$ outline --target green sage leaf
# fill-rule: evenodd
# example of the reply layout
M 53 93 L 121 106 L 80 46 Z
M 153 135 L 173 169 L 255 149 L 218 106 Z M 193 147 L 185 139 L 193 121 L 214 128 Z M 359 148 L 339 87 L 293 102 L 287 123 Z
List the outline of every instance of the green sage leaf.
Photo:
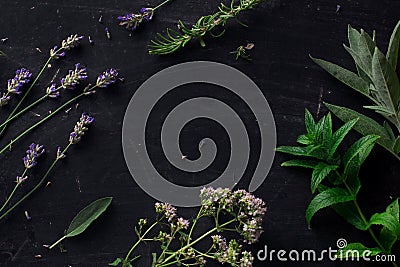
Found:
M 343 83 L 361 93 L 367 96 L 369 96 L 369 83 L 368 83 L 361 78 L 356 74 L 348 70 L 333 63 L 320 59 L 314 58 L 310 56 L 313 61 L 334 77 Z
M 341 188 L 330 188 L 320 193 L 316 196 L 313 199 L 310 203 L 306 211 L 306 219 L 308 224 L 310 224 L 312 218 L 315 214 L 317 212 L 322 209 L 336 204 L 351 201 L 355 198 L 351 195 L 345 190 Z
M 397 138 L 394 144 L 393 149 L 394 153 L 399 154 L 400 152 L 400 136 L 398 137 Z
M 389 63 L 390 63 L 394 70 L 395 70 L 397 65 L 399 48 L 400 38 L 400 20 L 395 27 L 395 28 L 391 36 L 387 52 L 386 57 Z

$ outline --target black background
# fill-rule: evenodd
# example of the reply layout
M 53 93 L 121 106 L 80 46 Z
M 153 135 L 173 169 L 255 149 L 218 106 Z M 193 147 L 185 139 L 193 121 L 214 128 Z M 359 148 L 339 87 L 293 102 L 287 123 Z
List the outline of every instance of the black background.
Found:
M 48 55 L 48 49 L 72 33 L 90 35 L 95 43 L 92 47 L 85 38 L 80 48 L 67 53 L 65 58 L 53 63 L 40 80 L 27 103 L 40 95 L 59 68 L 58 81 L 77 61 L 85 65 L 92 81 L 105 68 L 116 67 L 126 81 L 79 102 L 79 108 L 74 107 L 69 114 L 61 113 L 47 123 L 26 136 L 9 151 L 0 156 L 0 195 L 3 200 L 14 185 L 15 176 L 23 170 L 22 157 L 27 146 L 34 141 L 45 145 L 48 153 L 19 194 L 29 189 L 47 168 L 53 159 L 57 145 L 65 146 L 70 131 L 83 110 L 91 113 L 97 120 L 81 143 L 71 149 L 66 160 L 60 163 L 49 179 L 52 185 L 41 189 L 19 207 L 5 220 L 0 223 L 0 266 L 105 266 L 116 257 L 123 256 L 135 239 L 133 227 L 140 217 L 153 217 L 154 201 L 135 184 L 126 167 L 121 148 L 121 130 L 124 113 L 128 103 L 135 91 L 147 78 L 168 66 L 187 61 L 208 60 L 224 63 L 239 69 L 255 81 L 269 101 L 276 120 L 279 145 L 294 144 L 296 137 L 304 131 L 303 116 L 305 107 L 318 117 L 326 113 L 322 101 L 350 107 L 358 110 L 368 102 L 350 89 L 342 85 L 310 61 L 308 54 L 334 61 L 349 68 L 353 67 L 351 58 L 341 46 L 346 40 L 347 23 L 370 32 L 376 29 L 378 46 L 385 51 L 391 32 L 399 18 L 400 1 L 389 0 L 335 1 L 301 1 L 273 0 L 240 17 L 250 28 L 245 28 L 232 22 L 228 24 L 226 34 L 220 39 L 206 38 L 207 47 L 203 49 L 195 42 L 174 56 L 148 56 L 146 47 L 152 37 L 167 27 L 174 27 L 179 18 L 191 24 L 200 16 L 214 11 L 219 3 L 211 1 L 176 0 L 159 10 L 153 22 L 143 25 L 132 35 L 117 24 L 116 16 L 138 10 L 141 6 L 156 5 L 157 1 L 70 1 L 0 1 L 0 38 L 10 38 L 0 48 L 8 56 L 0 58 L 0 84 L 3 89 L 16 68 L 26 67 L 37 74 Z M 335 246 L 337 238 L 345 238 L 350 242 L 361 241 L 370 246 L 374 245 L 368 234 L 355 230 L 330 210 L 320 212 L 312 221 L 312 231 L 307 228 L 304 212 L 312 196 L 309 188 L 310 172 L 294 169 L 284 169 L 279 166 L 287 157 L 278 153 L 268 178 L 255 193 L 266 201 L 269 210 L 264 223 L 265 231 L 259 243 L 251 248 L 255 253 L 266 245 L 271 249 L 324 249 Z M 182 151 L 191 158 L 198 157 L 197 144 L 202 137 L 209 136 L 217 139 L 220 154 L 211 168 L 197 177 L 175 172 L 166 161 L 159 146 L 159 131 L 163 118 L 179 100 L 202 94 L 221 98 L 237 110 L 250 128 L 253 153 L 242 186 L 246 187 L 257 162 L 258 132 L 254 118 L 245 105 L 224 91 L 204 85 L 192 85 L 181 88 L 160 104 L 149 121 L 148 145 L 157 168 L 170 179 L 183 184 L 202 184 L 211 180 L 222 171 L 229 158 L 229 139 L 221 127 L 207 120 L 201 120 L 188 125 L 181 134 Z M 399 162 L 380 147 L 376 147 L 362 170 L 363 185 L 360 201 L 368 215 L 381 211 L 400 193 Z M 103 196 L 114 196 L 114 200 L 109 210 L 82 235 L 64 242 L 65 252 L 47 250 L 41 245 L 53 243 L 64 231 L 75 214 L 92 201 Z M 345 264 L 340 262 L 308 263 L 257 262 L 253 266 L 387 266 L 376 263 Z M 40 118 L 28 113 L 8 128 L 6 141 Z M 229 52 L 248 41 L 253 42 L 252 61 L 236 60 Z M 48 101 L 32 110 L 43 116 L 77 92 L 66 92 L 60 100 Z M 150 247 L 144 247 L 140 250 L 145 256 L 138 266 L 149 266 Z M 182 215 L 193 216 L 194 210 L 181 208 Z M 112 37 L 108 41 L 104 28 L 109 27 Z M 10 108 L 3 108 L 0 115 L 3 120 Z M 33 220 L 26 221 L 24 210 L 28 210 Z M 394 250 L 399 258 L 399 245 Z M 103 15 L 103 24 L 97 21 Z M 337 4 L 342 7 L 336 14 Z M 42 255 L 41 259 L 34 258 L 38 254 Z

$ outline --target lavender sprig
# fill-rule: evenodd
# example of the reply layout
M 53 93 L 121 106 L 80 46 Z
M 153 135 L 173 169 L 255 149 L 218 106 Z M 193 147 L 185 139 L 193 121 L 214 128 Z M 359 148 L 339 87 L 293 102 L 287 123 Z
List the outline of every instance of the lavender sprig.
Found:
M 155 12 L 156 10 L 168 2 L 173 1 L 171 0 L 167 0 L 155 7 L 142 7 L 138 13 L 129 13 L 125 15 L 116 17 L 120 21 L 119 25 L 124 26 L 127 30 L 132 31 L 136 30 L 142 22 L 146 21 L 148 22 L 152 20 Z
M 14 188 L 0 209 L 0 214 L 8 204 L 14 195 L 20 185 L 25 182 L 28 178 L 27 173 L 27 171 L 35 166 L 36 166 L 38 158 L 45 153 L 45 150 L 43 145 L 39 145 L 34 143 L 32 143 L 26 152 L 26 155 L 23 159 L 24 166 L 25 168 L 22 174 L 16 176 L 16 181 L 15 179 L 16 184 Z
M 84 89 L 82 93 L 69 100 L 60 106 L 55 110 L 39 121 L 24 131 L 14 138 L 0 150 L 0 154 L 6 151 L 9 147 L 20 139 L 25 135 L 40 125 L 54 116 L 59 112 L 63 110 L 68 106 L 83 97 L 89 95 L 96 93 L 96 88 L 105 88 L 118 81 L 118 72 L 112 68 L 105 71 L 98 76 L 96 84 L 92 86 L 88 86 Z M 43 96 L 47 98 L 47 95 Z
M 18 95 L 22 93 L 21 89 L 23 85 L 29 83 L 32 73 L 28 70 L 24 68 L 23 68 L 16 70 L 15 76 L 11 79 L 8 80 L 7 93 L 3 93 L 3 95 L 0 99 L 0 107 L 8 104 L 10 100 L 11 99 L 10 94 L 18 94 Z
M 140 243 L 153 241 L 159 243 L 161 247 L 161 253 L 153 255 L 152 267 L 159 267 L 176 265 L 189 266 L 205 266 L 207 260 L 211 259 L 223 264 L 240 267 L 251 267 L 254 260 L 253 256 L 250 251 L 243 250 L 243 246 L 238 239 L 232 239 L 228 241 L 221 233 L 225 231 L 235 232 L 243 238 L 244 242 L 251 244 L 257 242 L 262 232 L 262 223 L 266 210 L 264 201 L 243 190 L 232 191 L 229 189 L 215 188 L 204 188 L 200 194 L 202 206 L 193 222 L 178 216 L 176 208 L 167 203 L 155 203 L 155 209 L 157 216 L 156 221 L 145 230 L 147 219 L 140 219 L 135 230 L 139 239 L 132 247 L 124 258 L 118 258 L 113 262 L 108 265 L 127 267 L 138 257 L 131 258 L 131 254 Z M 214 228 L 196 238 L 192 236 L 197 222 L 203 218 L 209 218 L 214 224 Z M 212 247 L 205 252 L 200 251 L 193 246 L 203 240 L 209 238 L 212 242 Z M 149 236 L 152 231 L 158 233 L 153 237 Z M 160 231 L 153 231 L 156 226 L 160 226 Z M 220 234 L 215 235 L 216 231 Z
M 50 49 L 50 55 L 33 81 L 23 96 L 6 119 L 5 122 L 11 118 L 15 114 L 26 98 L 29 94 L 33 87 L 41 76 L 46 68 L 48 68 L 50 62 L 64 56 L 66 51 L 78 46 L 83 37 L 76 34 L 70 36 L 63 40 L 60 49 L 56 46 Z M 9 99 L 3 95 L 0 99 L 0 104 L 8 103 Z M 7 127 L 7 123 L 3 123 L 0 129 L 0 137 Z
M 17 207 L 25 200 L 30 196 L 38 189 L 39 189 L 56 165 L 58 161 L 66 157 L 67 152 L 71 146 L 77 143 L 76 139 L 72 140 L 71 139 L 72 132 L 69 137 L 69 141 L 67 146 L 62 150 L 59 146 L 57 149 L 56 156 L 53 162 L 46 172 L 39 181 L 33 189 L 32 189 L 19 200 L 15 204 L 0 215 L 0 220 L 1 220 Z M 36 161 L 38 157 L 44 153 L 43 146 L 32 143 L 27 151 L 27 155 L 24 159 L 25 170 L 23 174 L 17 178 L 17 184 L 15 190 L 22 182 L 26 180 L 25 175 L 26 171 L 36 165 Z M 87 126 L 91 124 L 95 119 L 84 112 L 76 124 L 73 133 L 80 137 L 78 141 L 80 141 L 83 134 L 87 130 Z M 11 198 L 12 197 L 10 197 L 0 210 L 1 213 Z
M 61 80 L 61 87 L 65 89 L 75 89 L 76 85 L 77 85 L 82 81 L 86 79 L 87 79 L 87 75 L 86 68 L 82 68 L 79 63 L 77 63 L 74 70 L 70 70 L 68 74 L 63 78 Z

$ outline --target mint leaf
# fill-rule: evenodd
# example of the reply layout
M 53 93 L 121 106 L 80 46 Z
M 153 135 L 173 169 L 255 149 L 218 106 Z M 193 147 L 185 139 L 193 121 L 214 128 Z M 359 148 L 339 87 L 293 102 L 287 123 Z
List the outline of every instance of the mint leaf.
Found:
M 123 262 L 122 258 L 118 258 L 116 259 L 111 263 L 107 264 L 110 266 L 117 266 Z
M 310 160 L 305 160 L 297 159 L 299 160 L 294 159 L 296 160 L 290 160 L 285 162 L 281 164 L 281 166 L 286 167 L 299 167 L 310 168 L 314 169 L 318 162 Z
M 338 169 L 339 166 L 335 165 L 329 165 L 323 162 L 319 162 L 315 167 L 313 173 L 312 172 L 311 185 L 311 189 L 312 193 L 314 193 L 318 186 L 323 180 L 325 178 L 326 178 L 329 173 L 334 170 Z
M 353 128 L 356 123 L 357 123 L 358 119 L 354 119 L 347 122 L 336 131 L 333 135 L 329 145 L 330 148 L 329 153 L 330 157 L 332 157 L 336 151 L 338 147 L 352 128 Z
M 354 203 L 352 202 L 348 202 L 344 203 L 340 203 L 333 206 L 334 210 L 343 218 L 348 222 L 360 230 L 367 230 L 368 226 L 360 216 Z
M 315 214 L 315 213 L 324 208 L 331 206 L 335 204 L 346 202 L 354 200 L 354 196 L 350 195 L 347 191 L 341 188 L 330 188 L 320 193 L 316 196 L 314 198 L 310 203 L 306 211 L 306 219 L 308 224 L 310 224 L 312 218 Z
M 368 248 L 363 245 L 364 244 L 358 243 L 349 243 L 351 244 L 347 244 L 347 246 L 338 250 L 335 256 L 339 259 L 356 259 L 364 256 L 365 257 L 372 257 L 381 253 L 382 253 L 381 249 L 377 248 L 378 247 L 372 248 Z
M 381 225 L 388 229 L 388 230 L 396 235 L 397 235 L 399 224 L 398 220 L 392 215 L 387 212 L 382 212 L 384 213 L 377 213 L 371 216 L 369 223 L 370 227 L 372 225 Z

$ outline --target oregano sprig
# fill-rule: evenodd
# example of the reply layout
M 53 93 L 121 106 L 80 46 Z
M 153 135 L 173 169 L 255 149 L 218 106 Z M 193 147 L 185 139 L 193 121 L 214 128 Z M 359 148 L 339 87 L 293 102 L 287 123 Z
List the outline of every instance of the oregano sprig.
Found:
M 305 115 L 305 124 L 307 133 L 299 136 L 297 141 L 301 146 L 278 146 L 277 151 L 301 157 L 282 163 L 282 166 L 290 166 L 307 168 L 312 170 L 311 183 L 311 192 L 317 194 L 311 201 L 306 211 L 306 218 L 308 225 L 317 212 L 327 207 L 331 207 L 347 221 L 360 230 L 368 231 L 378 246 L 369 249 L 377 253 L 390 254 L 394 243 L 400 239 L 399 206 L 397 199 L 389 205 L 385 212 L 373 214 L 369 220 L 361 209 L 357 200 L 357 196 L 361 188 L 361 182 L 359 176 L 360 168 L 379 138 L 377 135 L 366 135 L 351 145 L 343 154 L 339 153 L 338 148 L 348 133 L 356 124 L 358 119 L 350 120 L 333 133 L 330 113 L 316 122 L 307 109 Z M 380 236 L 376 235 L 372 229 L 373 224 L 381 227 Z M 367 249 L 359 243 L 349 244 L 349 248 Z
M 198 19 L 196 23 L 190 27 L 186 26 L 184 22 L 180 20 L 178 22 L 178 30 L 174 30 L 169 27 L 166 31 L 166 36 L 158 33 L 156 37 L 149 46 L 149 54 L 156 55 L 168 54 L 173 53 L 182 48 L 193 39 L 197 39 L 202 47 L 205 47 L 205 43 L 203 37 L 208 33 L 214 37 L 219 37 L 223 35 L 225 30 L 220 33 L 216 34 L 213 32 L 216 28 L 222 26 L 223 28 L 230 19 L 235 18 L 238 22 L 242 24 L 241 22 L 237 20 L 237 17 L 241 12 L 249 10 L 266 0 L 232 0 L 230 5 L 220 4 L 216 13 L 204 16 Z
M 353 128 L 364 135 L 375 134 L 382 136 L 382 138 L 376 142 L 393 154 L 396 158 L 400 160 L 400 84 L 396 69 L 398 58 L 400 38 L 400 20 L 396 26 L 391 36 L 389 46 L 385 55 L 376 47 L 375 32 L 372 37 L 362 29 L 358 31 L 349 25 L 348 30 L 348 34 L 349 46 L 344 45 L 345 49 L 352 57 L 356 65 L 357 73 L 351 71 L 335 64 L 324 60 L 311 57 L 313 61 L 319 65 L 330 74 L 353 89 L 370 99 L 372 105 L 363 107 L 372 110 L 385 117 L 385 121 L 382 125 L 366 116 L 348 108 L 327 104 L 328 109 L 345 122 L 349 121 L 355 118 L 360 118 L 359 122 Z M 390 124 L 394 126 L 396 132 L 395 134 Z

